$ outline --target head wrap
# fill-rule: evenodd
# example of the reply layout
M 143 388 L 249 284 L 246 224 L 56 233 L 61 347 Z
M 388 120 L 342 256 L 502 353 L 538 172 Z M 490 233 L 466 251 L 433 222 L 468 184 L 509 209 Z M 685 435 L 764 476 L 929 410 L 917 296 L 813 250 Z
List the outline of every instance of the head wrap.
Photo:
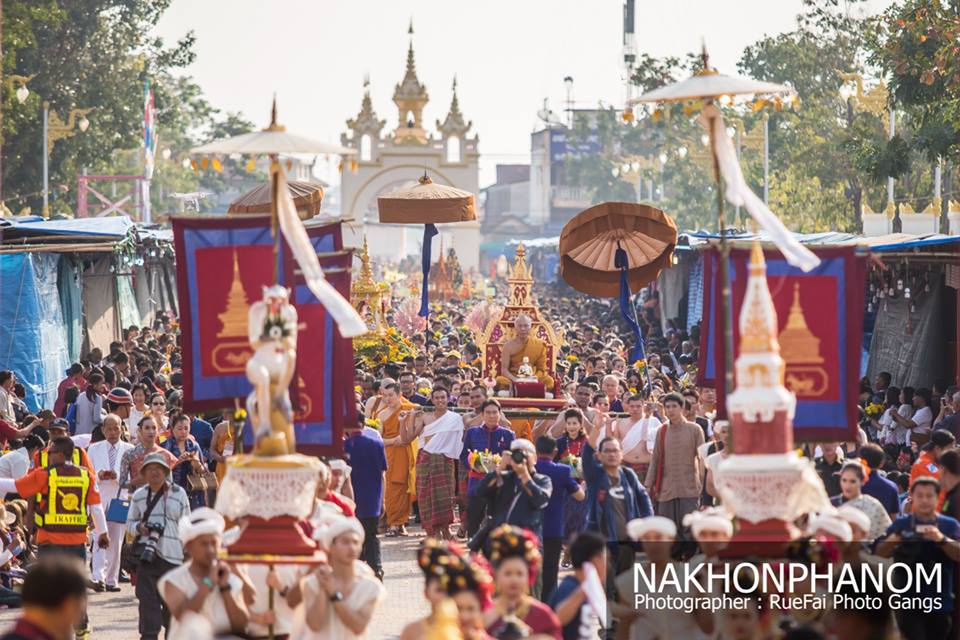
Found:
M 329 549 L 334 539 L 345 533 L 352 532 L 356 533 L 362 542 L 364 539 L 364 531 L 362 526 L 358 519 L 352 517 L 336 516 L 332 516 L 323 519 L 321 526 L 316 528 L 313 535 L 314 539 L 322 545 L 325 549 Z
M 684 526 L 689 527 L 695 538 L 699 536 L 702 531 L 707 530 L 723 532 L 728 537 L 733 535 L 733 525 L 730 519 L 722 510 L 714 508 L 710 508 L 702 511 L 691 512 L 684 517 L 683 522 Z
M 507 524 L 503 524 L 489 533 L 489 543 L 490 549 L 489 558 L 495 569 L 505 560 L 512 557 L 518 557 L 524 560 L 528 566 L 531 586 L 534 582 L 541 563 L 541 557 L 537 536 L 529 530 Z
M 201 507 L 180 518 L 178 526 L 180 540 L 185 545 L 201 535 L 214 535 L 219 538 L 224 531 L 225 522 L 221 514 L 208 507 Z
M 449 597 L 464 591 L 470 591 L 476 594 L 484 609 L 488 603 L 493 591 L 493 584 L 489 565 L 483 557 L 465 551 L 458 543 L 442 541 L 427 537 L 418 551 L 418 564 L 424 574 L 425 580 L 437 579 L 442 588 Z
M 341 459 L 332 459 L 327 461 L 329 466 L 332 470 L 338 470 L 343 474 L 345 478 L 350 476 L 352 469 L 347 463 L 347 462 Z
M 815 514 L 810 517 L 808 524 L 808 532 L 815 535 L 817 531 L 822 531 L 836 539 L 843 542 L 850 542 L 852 539 L 852 531 L 848 522 L 844 519 L 835 511 Z
M 648 517 L 634 519 L 627 523 L 627 533 L 632 540 L 639 541 L 646 533 L 656 532 L 666 537 L 675 538 L 677 534 L 677 529 L 675 523 L 670 519 L 660 516 L 650 516 Z

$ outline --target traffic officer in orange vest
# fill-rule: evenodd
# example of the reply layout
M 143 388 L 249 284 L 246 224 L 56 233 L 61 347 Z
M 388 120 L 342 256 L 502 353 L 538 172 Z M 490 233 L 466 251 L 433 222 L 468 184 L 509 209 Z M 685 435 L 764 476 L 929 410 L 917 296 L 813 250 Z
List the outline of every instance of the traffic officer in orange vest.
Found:
M 25 498 L 40 495 L 36 513 L 40 523 L 36 536 L 39 555 L 59 553 L 78 557 L 86 564 L 86 544 L 89 524 L 88 507 L 92 517 L 98 545 L 102 548 L 110 546 L 106 519 L 97 488 L 95 476 L 84 467 L 73 463 L 74 443 L 70 438 L 62 437 L 53 441 L 48 451 L 48 466 L 36 468 L 18 480 L 0 478 L 0 494 L 16 492 Z M 88 637 L 89 632 L 87 616 L 85 612 L 77 631 L 77 638 Z
M 48 457 L 50 448 L 55 440 L 62 438 L 68 438 L 68 422 L 62 418 L 55 418 L 47 428 L 49 436 L 48 447 L 35 453 L 33 460 L 33 469 L 50 467 Z M 69 458 L 75 466 L 82 466 L 86 468 L 92 477 L 96 478 L 96 473 L 86 451 L 79 447 L 74 446 L 73 452 Z M 29 501 L 30 510 L 33 514 L 33 518 L 27 520 L 32 524 L 34 531 L 42 526 L 40 515 L 37 511 L 37 506 L 43 497 L 38 494 Z

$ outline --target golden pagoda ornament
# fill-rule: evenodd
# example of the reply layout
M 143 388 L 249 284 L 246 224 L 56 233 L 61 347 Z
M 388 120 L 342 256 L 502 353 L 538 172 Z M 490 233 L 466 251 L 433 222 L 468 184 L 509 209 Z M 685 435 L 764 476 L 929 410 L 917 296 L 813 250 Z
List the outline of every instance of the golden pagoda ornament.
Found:
M 222 328 L 216 335 L 216 343 L 211 354 L 211 363 L 219 374 L 237 374 L 243 372 L 252 352 L 248 339 L 248 318 L 249 302 L 241 280 L 238 257 L 234 251 L 233 260 L 233 278 L 227 295 L 226 306 L 218 316 Z
M 382 335 L 387 331 L 385 316 L 385 300 L 389 292 L 388 284 L 376 282 L 373 276 L 370 259 L 367 239 L 364 235 L 363 245 L 360 256 L 361 264 L 359 275 L 353 282 L 351 286 L 351 302 L 361 315 L 366 319 L 370 333 Z

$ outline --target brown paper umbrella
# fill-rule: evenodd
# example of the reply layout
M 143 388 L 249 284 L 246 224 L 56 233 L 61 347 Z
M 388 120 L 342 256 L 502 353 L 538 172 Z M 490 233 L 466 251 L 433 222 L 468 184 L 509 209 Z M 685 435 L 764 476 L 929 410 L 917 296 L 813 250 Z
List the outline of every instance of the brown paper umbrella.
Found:
M 460 222 L 476 220 L 475 195 L 469 192 L 449 186 L 434 183 L 425 173 L 414 186 L 403 188 L 378 198 L 378 209 L 381 223 L 405 223 L 428 224 Z
M 663 268 L 669 266 L 673 250 L 677 241 L 677 229 L 672 219 L 659 209 L 643 204 L 620 202 L 608 202 L 597 205 L 579 213 L 565 225 L 559 240 L 560 268 L 563 279 L 577 290 L 590 295 L 605 297 L 618 297 L 621 290 L 621 270 L 616 261 L 617 248 L 623 248 L 627 259 L 627 273 L 630 291 L 634 292 L 655 279 Z
M 422 246 L 422 271 L 423 277 L 419 315 L 426 318 L 429 314 L 428 284 L 433 236 L 438 233 L 435 224 L 471 221 L 476 220 L 475 194 L 449 186 L 435 184 L 425 172 L 416 185 L 398 190 L 378 198 L 378 208 L 381 223 L 416 223 L 425 225 Z
M 288 181 L 287 187 L 296 208 L 301 217 L 314 217 L 320 210 L 324 194 L 324 190 L 321 185 L 304 181 Z M 229 214 L 248 214 L 271 213 L 271 194 L 272 186 L 270 182 L 264 182 L 247 192 L 231 203 L 228 209 Z

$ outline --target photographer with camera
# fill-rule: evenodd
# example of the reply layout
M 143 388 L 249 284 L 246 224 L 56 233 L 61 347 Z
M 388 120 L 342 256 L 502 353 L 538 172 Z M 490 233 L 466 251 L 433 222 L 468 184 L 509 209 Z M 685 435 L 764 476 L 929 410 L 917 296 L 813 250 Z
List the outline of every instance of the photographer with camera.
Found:
M 898 518 L 888 528 L 886 537 L 876 546 L 876 555 L 886 558 L 893 557 L 898 562 L 910 565 L 922 564 L 930 573 L 935 565 L 940 565 L 942 578 L 941 585 L 920 583 L 918 593 L 905 594 L 941 599 L 942 605 L 929 613 L 919 609 L 897 611 L 896 615 L 898 627 L 906 640 L 940 639 L 950 637 L 951 617 L 954 606 L 954 564 L 960 560 L 960 522 L 937 511 L 940 489 L 939 481 L 928 476 L 921 476 L 911 483 L 910 494 L 913 505 L 912 513 Z
M 543 515 L 552 493 L 552 483 L 549 477 L 536 471 L 536 450 L 532 442 L 525 439 L 512 440 L 509 452 L 504 452 L 495 471 L 488 474 L 483 480 L 477 490 L 477 496 L 489 501 L 491 518 L 489 529 L 495 528 L 503 524 L 509 524 L 531 530 L 538 538 L 542 538 L 542 525 Z
M 136 593 L 139 603 L 139 629 L 141 640 L 157 640 L 161 626 L 169 628 L 169 612 L 163 604 L 158 588 L 158 581 L 164 574 L 182 564 L 184 560 L 184 550 L 180 538 L 179 523 L 181 518 L 189 514 L 190 510 L 187 493 L 182 487 L 168 482 L 171 471 L 170 465 L 165 456 L 159 453 L 151 453 L 145 457 L 140 472 L 146 484 L 137 489 L 132 497 L 127 519 L 126 531 L 137 537 L 129 550 L 136 572 Z

